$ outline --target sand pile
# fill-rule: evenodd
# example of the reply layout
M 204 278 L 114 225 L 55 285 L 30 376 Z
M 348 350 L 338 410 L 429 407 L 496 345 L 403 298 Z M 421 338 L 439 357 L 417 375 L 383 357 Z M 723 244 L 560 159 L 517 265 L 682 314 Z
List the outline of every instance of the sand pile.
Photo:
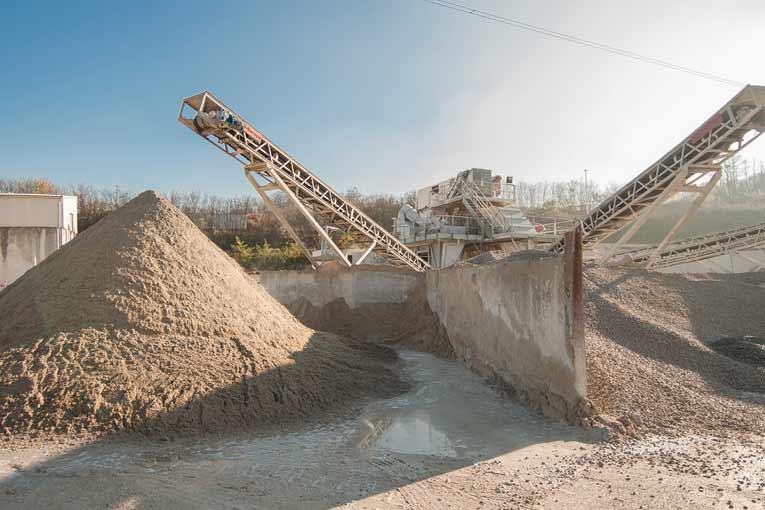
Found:
M 589 395 L 601 412 L 615 415 L 640 414 L 646 429 L 657 432 L 714 432 L 720 434 L 736 431 L 765 432 L 765 369 L 753 367 L 713 351 L 705 343 L 724 337 L 761 336 L 765 328 L 765 274 L 727 275 L 674 275 L 636 270 L 590 266 L 585 271 L 586 292 L 588 389 Z
M 386 366 L 396 355 L 384 347 L 362 344 L 306 328 L 201 233 L 180 211 L 152 192 L 146 192 L 90 228 L 0 293 L 0 425 L 6 432 L 138 429 L 147 432 L 196 432 L 281 422 L 371 394 L 390 395 L 403 389 L 395 373 Z

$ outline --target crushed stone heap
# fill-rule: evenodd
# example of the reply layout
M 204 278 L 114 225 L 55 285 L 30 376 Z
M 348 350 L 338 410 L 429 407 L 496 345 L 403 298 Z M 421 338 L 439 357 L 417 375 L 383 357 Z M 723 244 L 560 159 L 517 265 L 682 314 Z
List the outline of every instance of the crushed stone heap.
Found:
M 135 429 L 147 433 L 191 433 L 277 424 L 370 395 L 389 396 L 405 389 L 389 365 L 396 355 L 384 347 L 363 344 L 305 327 L 208 239 L 184 214 L 154 192 L 147 191 L 88 229 L 0 293 L 0 432 L 58 431 L 67 432 Z
M 600 411 L 613 415 L 638 414 L 648 431 L 669 434 L 692 433 L 727 435 L 739 432 L 762 433 L 765 429 L 765 370 L 715 352 L 713 342 L 723 337 L 757 335 L 765 331 L 765 273 L 723 275 L 719 274 L 699 275 L 665 274 L 637 269 L 599 267 L 592 265 L 585 269 L 586 299 L 586 346 L 588 381 L 588 394 Z

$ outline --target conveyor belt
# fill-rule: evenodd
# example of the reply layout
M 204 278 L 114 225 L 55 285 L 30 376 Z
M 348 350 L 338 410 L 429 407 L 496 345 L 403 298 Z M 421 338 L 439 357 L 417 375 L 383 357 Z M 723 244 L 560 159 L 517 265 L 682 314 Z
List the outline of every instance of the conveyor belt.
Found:
M 739 228 L 727 231 L 712 233 L 707 235 L 678 240 L 668 245 L 665 249 L 661 251 L 650 266 L 650 269 L 662 269 L 682 264 L 704 260 L 728 253 L 759 248 L 765 246 L 765 223 Z M 645 265 L 649 260 L 653 252 L 653 248 L 624 252 L 618 256 L 623 260 L 627 260 L 636 265 Z
M 395 237 L 346 200 L 327 184 L 291 157 L 288 153 L 271 142 L 248 123 L 207 91 L 182 100 L 178 121 L 245 166 L 245 172 L 255 172 L 269 184 L 261 186 L 250 180 L 259 192 L 269 189 L 280 189 L 289 195 L 321 235 L 327 240 L 327 234 L 314 216 L 318 214 L 331 219 L 331 223 L 344 225 L 350 234 L 369 239 L 375 251 L 418 271 L 424 271 L 430 268 L 428 264 Z M 330 243 L 344 262 L 349 263 L 329 238 Z M 189 117 L 183 116 L 186 109 L 192 109 L 193 115 Z
M 591 211 L 582 221 L 583 236 L 585 246 L 596 244 L 636 219 L 643 210 L 677 192 L 695 188 L 701 174 L 716 167 L 749 144 L 765 130 L 765 87 L 748 85 L 684 140 L 638 176 Z M 563 238 L 552 244 L 551 251 L 559 252 L 563 251 Z M 657 112 L 657 122 L 661 120 L 662 112 Z

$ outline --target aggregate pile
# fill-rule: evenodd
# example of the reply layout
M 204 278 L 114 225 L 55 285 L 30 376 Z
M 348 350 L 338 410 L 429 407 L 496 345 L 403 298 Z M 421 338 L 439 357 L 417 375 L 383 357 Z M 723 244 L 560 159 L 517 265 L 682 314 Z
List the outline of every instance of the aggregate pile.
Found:
M 765 369 L 737 361 L 710 348 L 710 342 L 727 337 L 761 336 L 765 329 L 765 273 L 729 275 L 691 275 L 667 274 L 631 269 L 588 266 L 585 271 L 586 343 L 588 382 L 588 395 L 600 412 L 612 415 L 639 416 L 645 430 L 673 435 L 683 433 L 712 433 L 724 435 L 740 432 L 765 433 Z
M 390 396 L 405 389 L 390 364 L 397 358 L 392 350 L 315 331 L 303 325 L 198 230 L 182 212 L 149 190 L 88 229 L 0 293 L 0 433 L 43 431 L 69 432 L 135 429 L 147 433 L 190 433 L 259 427 L 302 418 L 321 410 L 340 407 L 367 396 Z

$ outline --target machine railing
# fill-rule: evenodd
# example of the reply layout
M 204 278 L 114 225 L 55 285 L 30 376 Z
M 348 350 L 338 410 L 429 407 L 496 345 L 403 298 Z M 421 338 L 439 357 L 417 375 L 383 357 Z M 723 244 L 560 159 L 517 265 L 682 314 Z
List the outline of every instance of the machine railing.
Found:
M 563 218 L 536 216 L 528 216 L 528 220 L 536 227 L 538 232 L 553 235 L 561 235 L 579 225 L 580 220 L 573 218 Z
M 457 229 L 464 229 L 464 234 L 477 235 L 482 235 L 484 227 L 481 221 L 477 220 L 473 216 L 453 215 L 432 215 L 427 217 L 427 223 L 417 226 L 412 226 L 409 224 L 400 224 L 397 219 L 394 219 L 393 226 L 393 231 L 397 233 L 401 239 L 407 240 L 414 239 L 419 235 L 436 234 L 445 233 L 458 235 L 462 233 L 454 230 Z
M 504 216 L 484 197 L 480 189 L 473 183 L 463 178 L 460 185 L 463 199 L 463 203 L 468 210 L 477 217 L 479 216 L 491 226 L 493 230 L 504 231 L 507 227 Z

